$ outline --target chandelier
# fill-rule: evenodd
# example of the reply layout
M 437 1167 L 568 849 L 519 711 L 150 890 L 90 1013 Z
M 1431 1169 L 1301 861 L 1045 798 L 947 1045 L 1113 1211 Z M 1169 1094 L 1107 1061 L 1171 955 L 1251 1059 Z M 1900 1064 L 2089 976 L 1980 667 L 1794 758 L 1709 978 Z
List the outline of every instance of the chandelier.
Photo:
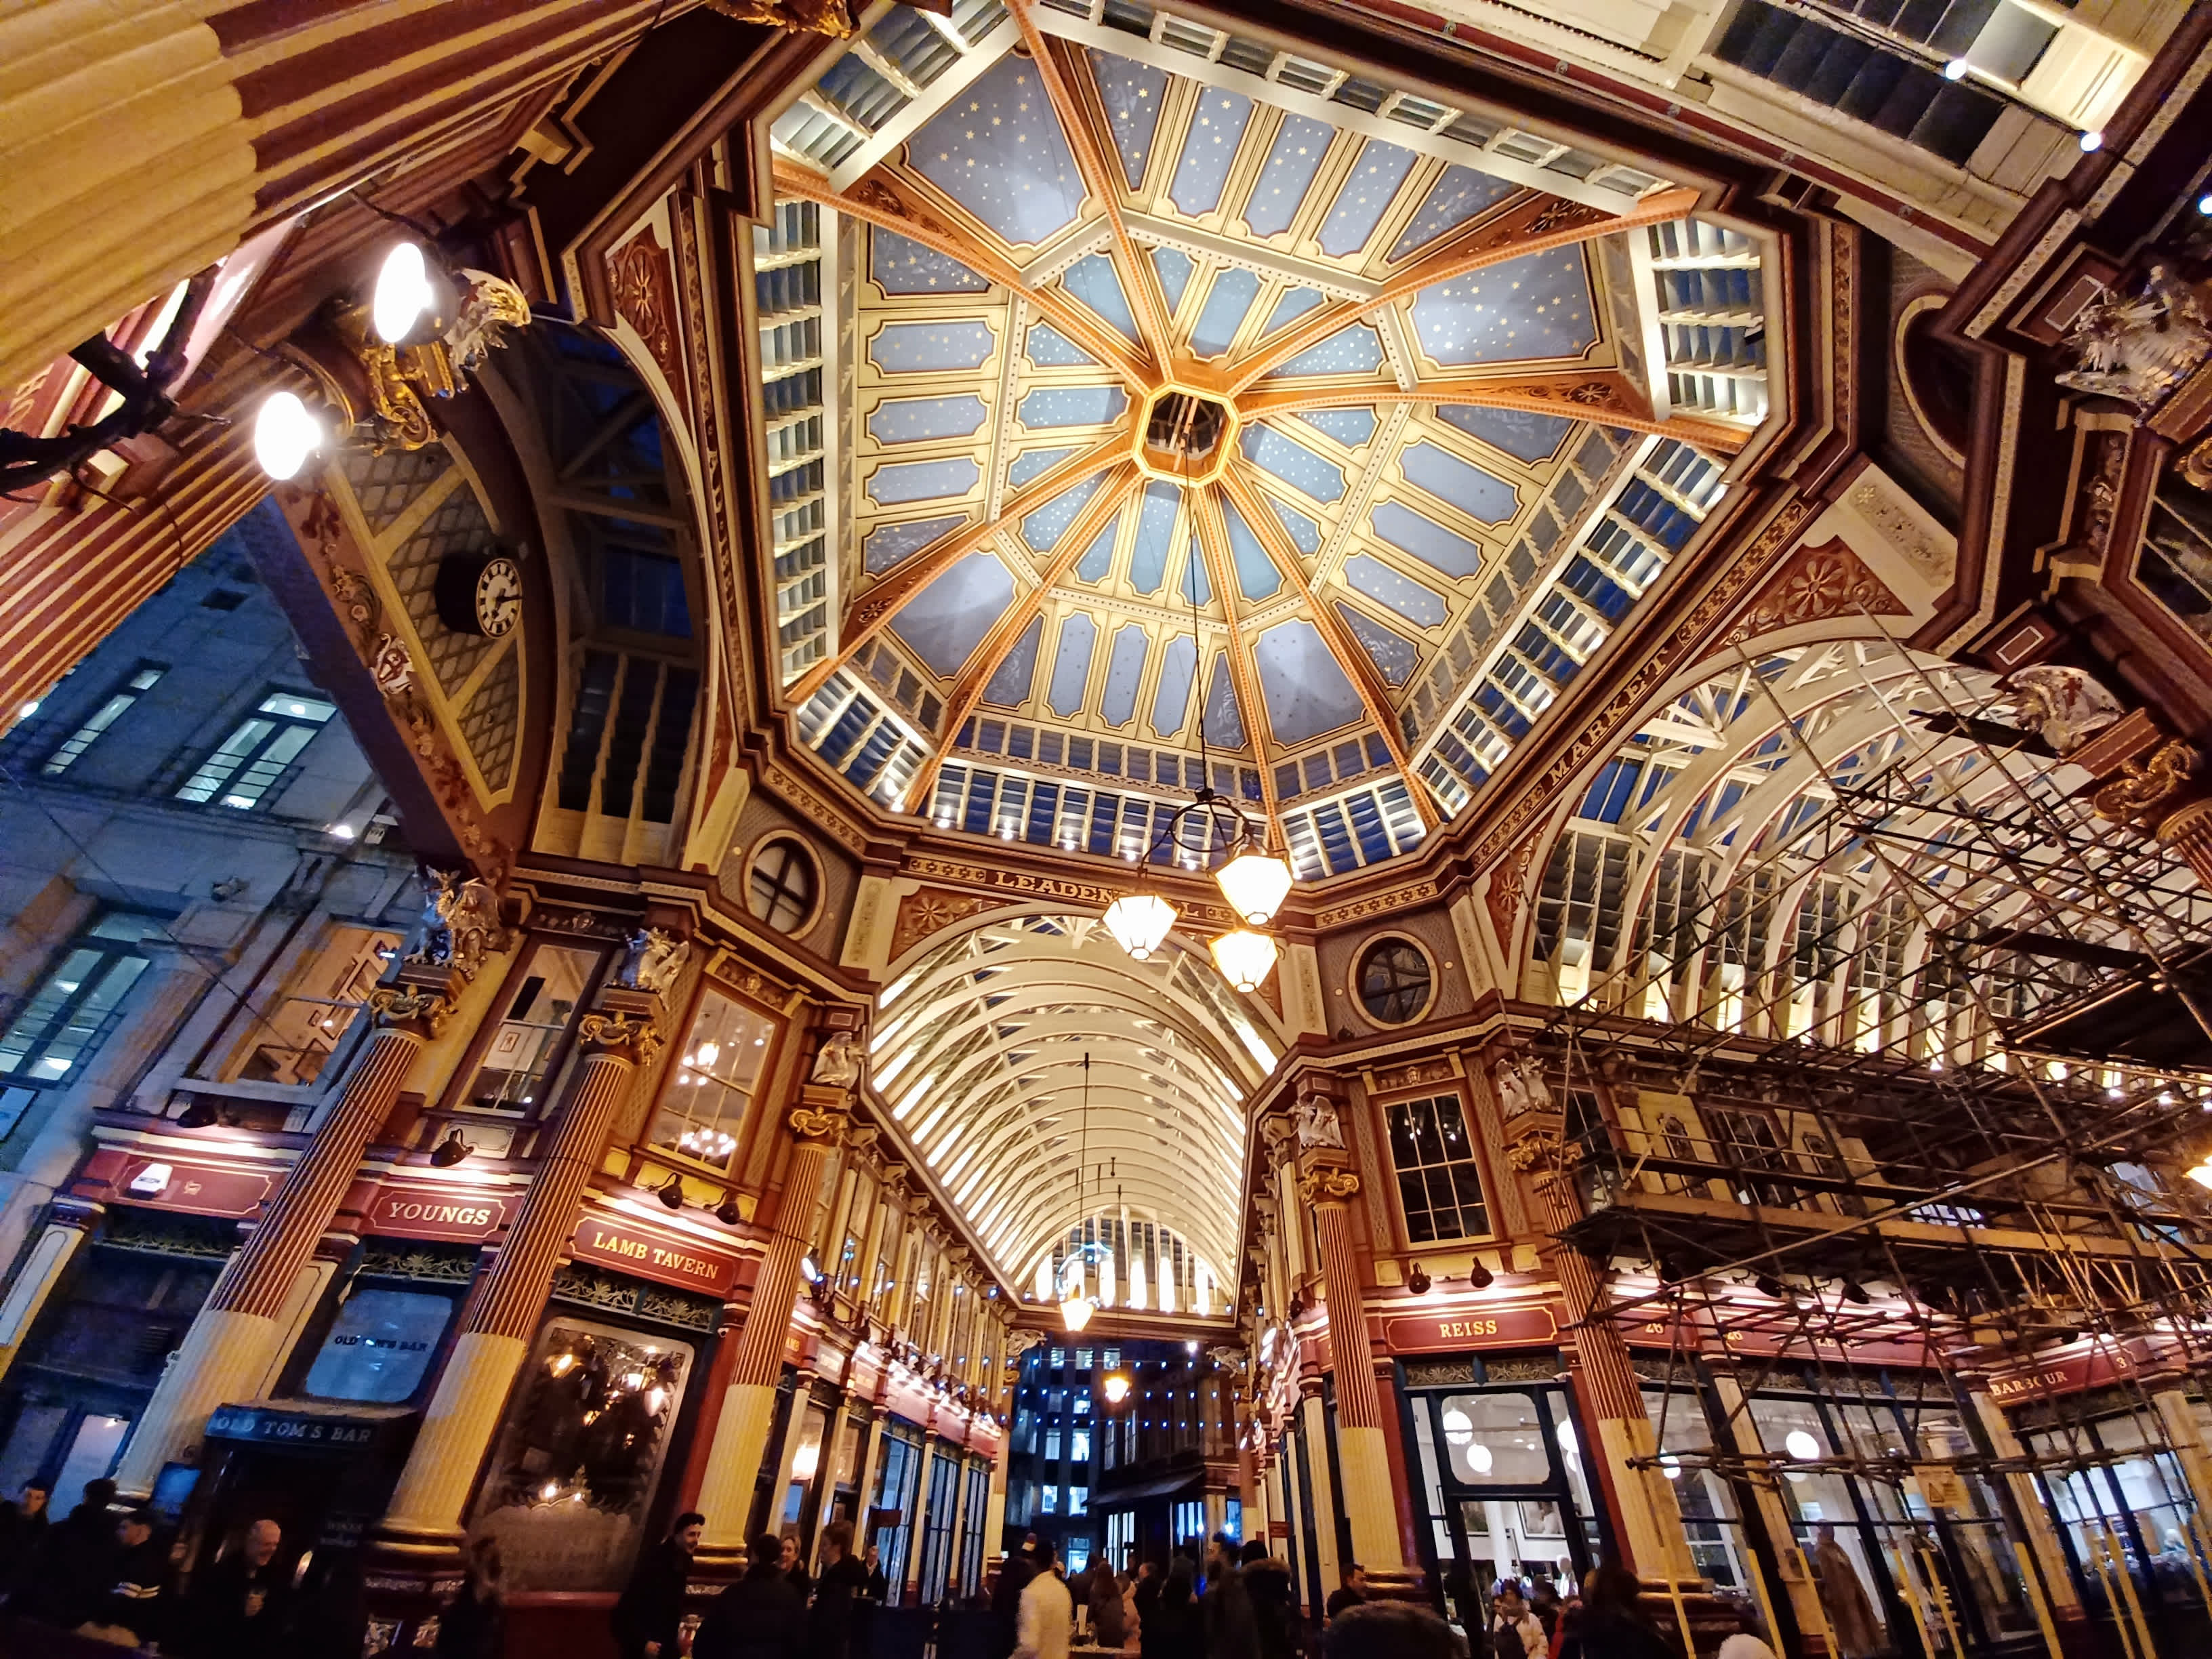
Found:
M 1136 961 L 1146 961 L 1160 947 L 1179 918 L 1176 905 L 1148 887 L 1152 866 L 1170 842 L 1190 853 L 1226 854 L 1213 875 L 1232 912 L 1241 923 L 1210 942 L 1210 952 L 1218 969 L 1238 992 L 1254 992 L 1273 968 L 1279 951 L 1274 938 L 1262 932 L 1291 888 L 1292 873 L 1286 860 L 1268 851 L 1266 832 L 1237 805 L 1206 784 L 1171 815 L 1141 856 L 1137 889 L 1114 900 L 1103 914 L 1105 926 L 1116 942 Z M 1202 700 L 1197 725 L 1201 776 L 1211 777 Z M 1193 637 L 1197 638 L 1199 618 L 1195 588 L 1191 589 Z

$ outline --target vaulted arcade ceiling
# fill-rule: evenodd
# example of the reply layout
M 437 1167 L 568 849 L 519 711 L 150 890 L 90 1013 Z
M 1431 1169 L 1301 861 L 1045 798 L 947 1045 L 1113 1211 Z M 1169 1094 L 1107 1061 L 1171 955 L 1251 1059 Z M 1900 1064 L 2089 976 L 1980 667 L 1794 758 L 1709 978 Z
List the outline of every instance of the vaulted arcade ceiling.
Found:
M 783 680 L 801 740 L 884 806 L 1008 838 L 1134 857 L 1203 781 L 1276 821 L 1300 877 L 1316 880 L 1409 852 L 1473 796 L 1663 574 L 1720 493 L 1720 470 L 1766 415 L 1765 248 L 1692 213 L 1695 194 L 1623 161 L 1139 8 L 981 4 L 942 17 L 900 7 L 850 46 L 775 124 L 777 221 L 755 245 Z

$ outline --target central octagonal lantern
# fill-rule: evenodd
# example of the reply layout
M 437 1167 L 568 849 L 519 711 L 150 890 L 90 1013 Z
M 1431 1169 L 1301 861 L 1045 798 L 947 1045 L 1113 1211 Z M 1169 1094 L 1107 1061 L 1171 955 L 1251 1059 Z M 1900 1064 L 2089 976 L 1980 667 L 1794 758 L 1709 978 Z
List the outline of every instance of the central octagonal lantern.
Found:
M 1139 468 L 1146 476 L 1188 488 L 1202 487 L 1220 479 L 1233 453 L 1240 420 L 1233 402 L 1215 391 L 1172 380 L 1148 394 L 1143 416 L 1136 427 L 1132 453 Z

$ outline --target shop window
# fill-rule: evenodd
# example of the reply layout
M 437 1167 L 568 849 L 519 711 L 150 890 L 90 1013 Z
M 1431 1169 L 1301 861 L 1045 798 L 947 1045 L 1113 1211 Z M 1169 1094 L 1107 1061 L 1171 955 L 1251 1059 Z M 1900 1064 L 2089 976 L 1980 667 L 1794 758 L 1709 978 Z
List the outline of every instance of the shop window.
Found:
M 816 915 L 821 884 L 819 871 L 812 855 L 794 836 L 777 836 L 767 839 L 752 854 L 746 880 L 746 901 L 750 914 L 775 930 L 787 933 L 802 932 Z
M 1409 1239 L 1415 1243 L 1486 1235 L 1490 1230 L 1479 1170 L 1460 1097 L 1451 1094 L 1391 1103 L 1386 1110 L 1394 1161 Z
M 562 1316 L 546 1324 L 513 1396 L 471 1531 L 496 1537 L 503 1552 L 507 1590 L 606 1591 L 623 1586 L 639 1547 L 693 1360 L 689 1344 Z
M 143 660 L 114 691 L 47 757 L 41 768 L 42 775 L 49 778 L 60 776 L 147 691 L 151 690 L 167 671 L 166 665 Z
M 314 737 L 337 714 L 335 704 L 320 698 L 292 692 L 275 692 L 264 697 L 252 714 L 237 726 L 216 750 L 202 761 L 176 793 L 176 799 L 188 803 L 216 805 L 239 811 L 252 811 L 264 804 L 273 789 Z
M 726 1167 L 737 1148 L 745 1118 L 759 1085 L 775 1026 L 744 1005 L 710 987 L 704 992 L 661 1097 L 648 1141 L 720 1167 Z
M 580 948 L 540 945 L 531 955 L 525 968 L 514 979 L 516 988 L 483 1054 L 465 1102 L 477 1109 L 524 1111 L 540 1106 L 561 1046 L 586 996 L 600 958 L 598 952 Z
M 149 962 L 142 942 L 161 931 L 156 920 L 134 912 L 112 912 L 102 917 L 68 947 L 31 991 L 0 1040 L 0 1077 L 27 1084 L 61 1084 L 92 1056 L 118 1017 L 124 1000 Z
M 1366 1012 L 1379 1024 L 1395 1025 L 1410 1023 L 1425 1014 L 1434 997 L 1434 975 L 1427 955 L 1411 941 L 1402 938 L 1386 938 L 1373 944 L 1361 955 L 1355 974 L 1357 993 Z
M 241 1006 L 193 1076 L 216 1080 L 301 1085 L 315 1084 L 331 1073 L 333 1056 L 360 1036 L 359 1017 L 400 939 L 398 933 L 350 927 L 335 927 L 324 947 L 296 969 L 273 1006 Z
M 301 1388 L 305 1397 L 323 1400 L 395 1405 L 410 1400 L 420 1387 L 454 1306 L 452 1297 L 390 1288 L 357 1288 L 344 1300 Z

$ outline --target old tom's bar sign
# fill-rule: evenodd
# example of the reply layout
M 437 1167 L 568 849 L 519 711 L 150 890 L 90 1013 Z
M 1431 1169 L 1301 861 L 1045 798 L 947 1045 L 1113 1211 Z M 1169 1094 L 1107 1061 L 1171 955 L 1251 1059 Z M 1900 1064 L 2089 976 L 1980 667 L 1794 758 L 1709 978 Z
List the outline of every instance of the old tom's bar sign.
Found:
M 1392 1317 L 1386 1322 L 1386 1340 L 1393 1352 L 1431 1352 L 1550 1343 L 1557 1340 L 1558 1326 L 1551 1309 L 1541 1305 L 1478 1308 L 1465 1310 Z
M 726 1296 L 735 1281 L 736 1259 L 626 1222 L 587 1213 L 579 1224 L 572 1240 L 571 1255 L 576 1259 L 704 1294 Z
M 455 1192 L 416 1187 L 386 1188 L 378 1194 L 368 1214 L 368 1231 L 380 1235 L 473 1242 L 487 1238 L 506 1224 L 509 1218 L 507 1200 L 480 1193 Z

